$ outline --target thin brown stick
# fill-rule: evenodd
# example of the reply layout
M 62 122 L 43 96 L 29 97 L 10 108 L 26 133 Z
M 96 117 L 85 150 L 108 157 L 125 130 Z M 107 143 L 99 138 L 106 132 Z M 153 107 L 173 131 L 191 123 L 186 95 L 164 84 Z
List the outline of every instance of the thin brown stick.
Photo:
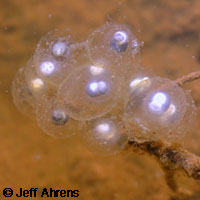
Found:
M 185 83 L 190 82 L 196 80 L 200 78 L 200 71 L 195 71 L 197 72 L 192 72 L 187 75 L 181 77 L 175 80 L 176 83 L 180 86 L 184 85 Z
M 176 170 L 183 169 L 186 173 L 189 176 L 194 178 L 195 179 L 200 180 L 200 157 L 199 157 L 192 153 L 186 150 L 181 146 L 177 144 L 169 144 L 159 141 L 152 141 L 144 142 L 140 143 L 135 141 L 129 141 L 129 144 L 127 148 L 133 150 L 131 151 L 143 153 L 145 152 L 149 154 L 154 156 L 159 162 L 163 168 L 165 168 L 169 170 Z
M 175 177 L 175 173 L 178 171 L 183 171 L 184 173 L 190 177 L 194 178 L 196 180 L 200 180 L 200 157 L 184 149 L 184 148 L 177 144 L 170 144 L 159 141 L 152 141 L 144 142 L 140 143 L 135 141 L 129 141 L 126 150 L 131 150 L 129 151 L 141 154 L 148 154 L 156 159 L 156 160 L 160 165 L 164 172 L 165 178 L 165 180 L 170 189 L 175 193 L 175 195 L 173 199 L 177 199 L 177 200 L 184 197 L 184 200 L 188 195 L 184 193 L 182 192 L 184 191 L 179 190 Z
M 175 144 L 168 144 L 161 141 L 149 141 L 145 142 L 129 141 L 127 148 L 127 150 L 130 150 L 134 152 L 141 153 L 147 153 L 153 156 L 159 163 L 164 171 L 165 175 L 166 182 L 171 189 L 175 192 L 178 192 L 178 187 L 174 177 L 175 172 L 178 170 L 183 170 L 188 176 L 193 178 L 197 180 L 200 180 L 200 157 L 190 152 L 185 149 L 181 145 Z M 195 80 L 200 79 L 200 71 L 196 71 L 198 72 L 193 72 L 177 79 L 175 81 L 179 86 L 183 86 L 184 84 Z

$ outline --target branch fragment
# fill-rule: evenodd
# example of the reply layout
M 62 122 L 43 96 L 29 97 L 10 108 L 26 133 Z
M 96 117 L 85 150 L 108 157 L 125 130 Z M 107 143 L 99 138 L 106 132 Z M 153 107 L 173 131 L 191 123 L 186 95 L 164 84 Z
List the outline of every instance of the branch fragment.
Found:
M 195 71 L 197 72 L 192 72 L 187 75 L 181 77 L 175 80 L 176 83 L 180 86 L 184 85 L 185 83 L 190 82 L 196 80 L 200 78 L 200 71 Z

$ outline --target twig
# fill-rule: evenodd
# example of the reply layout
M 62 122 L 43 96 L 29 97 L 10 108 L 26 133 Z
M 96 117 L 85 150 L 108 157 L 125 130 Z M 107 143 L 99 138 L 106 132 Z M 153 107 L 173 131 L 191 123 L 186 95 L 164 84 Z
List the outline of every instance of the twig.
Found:
M 200 78 L 200 71 L 195 71 L 197 72 L 192 72 L 187 75 L 181 77 L 175 80 L 176 83 L 180 86 L 181 86 L 186 83 L 189 82 L 193 81 Z
M 173 191 L 177 191 L 177 187 L 175 182 L 173 179 L 173 175 L 175 171 L 183 169 L 189 177 L 192 177 L 197 180 L 200 179 L 200 157 L 199 157 L 194 154 L 189 152 L 179 145 L 177 144 L 169 144 L 159 141 L 152 141 L 144 142 L 140 143 L 135 141 L 129 141 L 129 143 L 126 150 L 130 150 L 134 152 L 141 153 L 147 153 L 155 157 L 157 161 L 158 161 L 165 172 L 166 178 L 167 183 L 169 186 Z
M 134 152 L 141 153 L 147 153 L 153 156 L 159 163 L 164 171 L 165 175 L 165 178 L 168 185 L 174 192 L 178 192 L 178 187 L 174 178 L 174 175 L 177 170 L 183 170 L 188 176 L 193 178 L 197 180 L 200 180 L 200 157 L 184 149 L 185 148 L 180 145 L 176 144 L 168 144 L 161 141 L 149 141 L 145 142 L 129 141 L 128 145 L 126 149 L 126 150 L 130 150 Z M 196 71 L 198 72 L 193 72 L 177 79 L 175 81 L 179 86 L 183 86 L 185 83 L 193 81 L 197 79 L 200 79 L 200 71 Z

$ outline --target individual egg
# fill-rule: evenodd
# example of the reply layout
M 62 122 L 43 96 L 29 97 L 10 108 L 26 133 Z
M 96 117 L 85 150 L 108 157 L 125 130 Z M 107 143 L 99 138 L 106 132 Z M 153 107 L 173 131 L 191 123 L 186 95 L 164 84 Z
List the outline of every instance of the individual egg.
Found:
M 35 51 L 35 55 L 36 57 L 40 57 L 42 55 L 51 55 L 57 60 L 59 60 L 67 58 L 70 54 L 70 49 L 71 45 L 75 44 L 77 39 L 77 37 L 68 29 L 62 30 L 64 29 L 59 30 L 57 29 L 47 33 L 46 35 L 42 37 L 38 43 Z
M 70 66 L 69 69 L 73 70 L 77 68 L 91 66 L 91 70 L 89 70 L 93 73 L 97 73 L 96 74 L 102 71 L 101 69 L 104 68 L 115 73 L 116 74 L 113 69 L 111 65 L 113 64 L 108 60 L 107 60 L 102 57 L 98 57 L 95 59 L 91 59 L 91 58 L 88 52 L 88 41 L 84 41 L 86 42 L 79 43 L 72 46 L 73 58 L 72 64 L 70 69 Z M 119 77 L 121 79 L 122 79 L 120 75 Z
M 150 82 L 149 80 L 151 79 L 147 76 L 142 76 L 144 77 L 137 77 L 136 79 L 136 77 L 129 82 L 129 85 L 128 85 L 131 92 L 136 91 L 138 88 L 141 92 L 142 91 L 149 86 Z
M 52 82 L 45 81 L 47 80 L 38 75 L 35 69 L 34 60 L 31 58 L 28 62 L 25 68 L 26 81 L 31 92 L 34 97 L 37 101 L 41 101 L 39 100 L 42 99 L 45 94 L 46 98 L 47 96 L 51 97 L 52 96 L 56 96 L 57 91 L 57 87 L 53 84 L 50 83 Z
M 25 68 L 23 67 L 21 68 L 20 68 L 16 74 L 14 79 L 12 83 L 12 88 L 11 90 L 14 103 L 19 111 L 21 112 L 32 119 L 34 119 L 35 115 L 35 109 L 36 101 L 31 92 L 26 81 L 24 73 Z
M 77 69 L 71 72 L 61 85 L 58 90 L 58 98 L 59 104 L 63 106 L 66 112 L 73 118 L 79 120 L 89 120 L 103 115 L 109 112 L 116 104 L 120 95 L 120 82 L 117 76 L 107 69 L 100 66 L 96 66 L 92 63 L 88 63 L 88 65 Z
M 34 56 L 32 60 L 32 64 L 29 70 L 27 67 L 26 72 L 26 76 L 29 77 L 31 72 L 32 75 L 34 73 L 39 77 L 46 82 L 50 83 L 52 85 L 58 86 L 67 75 L 69 71 L 67 67 L 67 63 L 65 63 L 61 61 L 56 60 L 51 56 L 53 55 L 48 55 L 46 56 L 42 54 L 43 55 L 39 55 L 43 58 L 39 58 Z
M 128 142 L 129 135 L 123 123 L 119 118 L 112 116 L 104 116 L 106 117 L 97 118 L 97 119 L 86 122 L 85 128 L 86 130 L 86 134 L 82 136 L 90 151 L 102 155 L 111 155 L 116 154 L 120 152 L 124 149 Z
M 38 76 L 51 84 L 53 84 L 57 86 L 61 83 L 73 68 L 74 66 L 74 57 L 76 53 L 76 48 L 74 48 L 75 42 L 75 41 L 68 31 L 61 31 L 57 30 L 49 33 L 40 40 L 37 46 L 36 50 L 32 59 L 32 65 Z
M 69 137 L 77 133 L 78 131 L 78 121 L 72 119 L 59 104 L 56 103 L 56 99 L 54 98 L 49 99 L 45 98 L 41 103 L 37 104 L 36 112 L 36 116 L 38 124 L 39 127 L 48 135 L 58 138 L 64 138 Z
M 143 92 L 147 91 L 151 84 L 151 83 L 150 79 L 155 76 L 154 75 L 150 70 L 143 67 L 144 66 L 139 65 L 136 70 L 134 74 L 130 77 L 126 83 L 127 88 L 127 92 L 128 94 L 133 93 L 138 94 L 138 95 Z
M 195 112 L 195 108 L 194 103 L 187 93 L 174 82 L 168 79 L 158 77 L 150 78 L 151 84 L 147 91 L 141 95 L 131 95 L 126 105 L 125 110 L 125 114 L 124 119 L 129 129 L 133 130 L 134 135 L 133 133 L 130 137 L 135 140 L 143 140 L 168 139 L 174 140 L 182 138 L 190 129 L 191 125 L 194 120 Z M 184 120 L 187 118 L 187 121 Z
M 138 63 L 139 57 L 139 43 L 136 38 L 130 27 L 122 24 L 112 23 L 106 23 L 106 24 L 97 29 L 90 34 L 88 40 L 88 51 L 90 55 L 92 60 L 99 60 L 103 59 L 109 62 L 109 66 L 116 72 L 122 76 L 126 79 L 135 72 L 135 68 Z
M 128 100 L 130 102 L 134 105 L 140 103 L 140 99 L 141 99 L 145 96 L 148 91 L 148 90 L 151 85 L 151 78 L 154 77 L 154 74 L 150 71 L 149 70 L 144 68 L 141 66 L 139 66 L 135 73 L 126 81 L 124 83 L 123 98 L 124 96 L 123 102 L 124 100 L 124 105 L 126 105 Z M 124 106 L 123 107 L 124 109 Z

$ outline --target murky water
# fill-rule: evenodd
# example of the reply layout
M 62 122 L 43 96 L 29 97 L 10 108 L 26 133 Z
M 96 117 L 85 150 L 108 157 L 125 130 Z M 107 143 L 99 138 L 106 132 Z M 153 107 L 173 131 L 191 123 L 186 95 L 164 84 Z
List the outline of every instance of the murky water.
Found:
M 166 1 L 162 0 L 130 0 L 118 1 L 112 0 L 108 1 L 104 0 L 99 1 L 79 0 L 71 1 L 61 0 L 57 1 L 49 0 L 40 1 L 36 0 L 0 0 L 0 114 L 0 138 L 1 142 L 0 149 L 0 198 L 4 198 L 2 192 L 3 187 L 10 187 L 17 191 L 21 188 L 26 189 L 37 187 L 40 192 L 44 188 L 80 190 L 80 199 L 85 200 L 111 199 L 120 200 L 124 199 L 157 200 L 169 200 L 173 194 L 167 186 L 164 179 L 164 175 L 158 164 L 150 157 L 125 152 L 117 156 L 107 157 L 101 157 L 90 153 L 77 137 L 61 140 L 52 138 L 44 134 L 38 127 L 35 121 L 30 120 L 17 111 L 13 103 L 11 95 L 11 82 L 17 70 L 24 65 L 33 53 L 39 39 L 46 33 L 55 28 L 69 27 L 85 41 L 89 33 L 107 20 L 119 20 L 133 27 L 139 40 L 144 42 L 141 56 L 142 64 L 158 75 L 173 79 L 193 71 L 199 70 L 200 54 L 200 2 L 196 0 L 189 1 L 185 0 Z M 200 198 L 200 182 L 188 178 L 180 174 L 177 178 L 180 189 L 188 194 L 188 199 L 195 200 Z M 197 120 L 194 130 L 185 138 L 184 145 L 191 151 L 200 155 L 200 126 Z M 196 105 L 199 106 L 200 98 L 199 81 L 187 84 L 184 88 L 191 89 Z M 14 197 L 11 199 L 20 199 Z

